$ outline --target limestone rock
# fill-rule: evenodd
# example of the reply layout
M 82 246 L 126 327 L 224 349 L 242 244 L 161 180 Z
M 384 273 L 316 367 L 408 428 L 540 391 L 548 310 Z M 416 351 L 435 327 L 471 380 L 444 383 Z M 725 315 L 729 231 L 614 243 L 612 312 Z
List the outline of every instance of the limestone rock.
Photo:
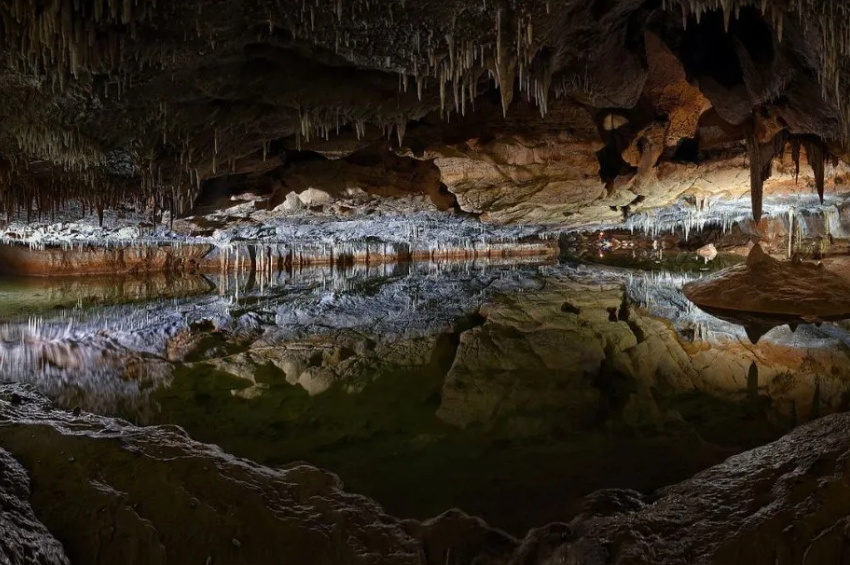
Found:
M 30 493 L 30 482 L 26 472 L 7 452 L 0 448 L 0 562 L 11 565 L 69 565 L 68 560 L 61 545 L 37 519 L 29 503 Z
M 293 191 L 288 193 L 285 198 L 284 202 L 277 207 L 276 210 L 287 211 L 295 211 L 302 210 L 305 206 L 305 204 L 298 194 Z
M 282 551 L 294 559 L 317 564 L 365 563 L 442 564 L 447 560 L 466 565 L 638 562 L 671 565 L 683 562 L 732 565 L 758 563 L 763 556 L 780 565 L 839 562 L 845 542 L 850 497 L 845 461 L 850 457 L 849 414 L 829 416 L 803 426 L 778 441 L 731 458 L 684 481 L 650 494 L 621 490 L 603 490 L 586 497 L 583 511 L 567 523 L 555 523 L 535 529 L 519 541 L 460 511 L 451 511 L 429 521 L 397 520 L 367 498 L 344 493 L 337 477 L 301 463 L 276 470 L 252 464 L 192 440 L 176 427 L 138 428 L 124 422 L 88 415 L 69 426 L 70 414 L 56 410 L 24 388 L 6 386 L 2 391 L 19 395 L 16 404 L 0 401 L 0 444 L 22 462 L 10 464 L 3 450 L 5 479 L 0 481 L 0 504 L 7 506 L 0 527 L 12 522 L 12 537 L 4 536 L 0 549 L 12 562 L 67 563 L 61 548 L 34 519 L 22 500 L 27 497 L 21 466 L 26 468 L 39 486 L 31 493 L 33 508 L 64 544 L 73 562 L 111 563 L 119 556 L 125 563 L 158 563 L 240 559 L 254 563 L 278 563 Z M 17 560 L 20 539 L 29 544 L 25 561 Z M 102 536 L 100 532 L 119 523 L 122 535 Z
M 531 533 L 520 551 L 520 555 L 536 555 L 537 563 L 558 562 L 594 563 L 599 562 L 742 564 L 747 563 L 777 563 L 781 565 L 840 562 L 850 497 L 844 462 L 850 453 L 850 441 L 844 431 L 850 420 L 846 414 L 827 417 L 802 427 L 776 442 L 734 457 L 679 484 L 661 490 L 648 499 L 637 494 L 612 491 L 597 493 L 595 499 L 627 496 L 630 502 L 625 505 L 588 506 L 587 511 L 570 523 L 566 534 L 560 526 L 551 526 Z
M 17 386 L 23 402 L 16 406 L 0 400 L 0 444 L 9 449 L 33 475 L 40 486 L 31 496 L 39 515 L 62 541 L 72 562 L 92 564 L 133 563 L 177 563 L 241 561 L 260 564 L 279 562 L 281 554 L 296 562 L 320 564 L 361 564 L 392 563 L 417 565 L 445 563 L 445 549 L 464 547 L 463 562 L 497 563 L 516 546 L 514 538 L 493 530 L 480 521 L 457 514 L 422 524 L 395 519 L 366 497 L 344 493 L 338 477 L 305 464 L 291 465 L 284 469 L 272 469 L 226 455 L 217 448 L 195 442 L 174 426 L 139 428 L 125 422 L 88 415 L 68 427 L 70 413 L 52 410 L 46 401 Z M 0 505 L 7 503 L 4 493 L 12 492 L 10 514 L 0 517 L 0 529 L 9 519 L 15 526 L 0 543 L 0 557 L 7 546 L 12 563 L 67 564 L 60 545 L 35 521 L 26 505 L 26 480 L 20 465 L 14 463 L 0 469 L 13 479 L 10 488 L 0 479 Z M 101 535 L 114 527 L 121 535 Z M 450 524 L 466 524 L 462 529 Z
M 820 266 L 808 263 L 779 262 L 766 254 L 757 244 L 750 252 L 745 263 L 720 272 L 711 277 L 687 284 L 683 290 L 690 300 L 703 307 L 763 314 L 776 314 L 806 317 L 837 317 L 850 314 L 850 286 L 845 279 Z
M 324 191 L 311 187 L 298 194 L 298 197 L 305 207 L 329 205 L 333 200 L 330 194 Z

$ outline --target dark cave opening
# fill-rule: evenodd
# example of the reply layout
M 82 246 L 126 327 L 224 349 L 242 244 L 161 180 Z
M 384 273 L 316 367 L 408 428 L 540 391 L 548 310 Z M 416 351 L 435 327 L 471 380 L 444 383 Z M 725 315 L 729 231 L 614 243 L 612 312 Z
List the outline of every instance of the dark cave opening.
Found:
M 700 153 L 699 140 L 695 138 L 685 138 L 679 142 L 671 158 L 672 161 L 698 164 L 700 161 Z

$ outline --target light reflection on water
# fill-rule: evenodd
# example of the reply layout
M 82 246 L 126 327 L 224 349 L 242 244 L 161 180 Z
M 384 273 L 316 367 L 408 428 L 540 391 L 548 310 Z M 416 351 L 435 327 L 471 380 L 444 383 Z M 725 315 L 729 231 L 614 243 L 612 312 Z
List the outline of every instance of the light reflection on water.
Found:
M 445 331 L 454 320 L 499 294 L 531 291 L 545 285 L 546 278 L 567 276 L 579 281 L 596 280 L 623 285 L 628 303 L 670 323 L 684 340 L 714 344 L 748 341 L 747 327 L 712 315 L 693 305 L 681 292 L 682 285 L 702 275 L 694 272 L 641 271 L 585 265 L 535 265 L 532 261 L 501 263 L 486 261 L 353 266 L 345 269 L 323 266 L 281 272 L 263 279 L 252 273 L 133 278 L 52 279 L 0 279 L 0 312 L 4 313 L 0 331 L 0 379 L 30 382 L 55 400 L 111 413 L 119 406 L 140 406 L 147 402 L 151 388 L 169 385 L 174 370 L 167 353 L 168 342 L 194 325 L 210 320 L 216 328 L 234 335 L 264 332 L 268 339 L 283 341 L 343 329 L 364 331 L 381 336 L 426 335 Z M 778 323 L 760 339 L 770 343 L 803 349 L 850 346 L 850 336 L 842 323 L 803 324 L 794 328 Z
M 717 318 L 693 306 L 680 290 L 700 272 L 645 271 L 604 265 L 458 262 L 330 269 L 322 267 L 280 273 L 262 280 L 248 273 L 142 281 L 1 281 L 4 321 L 0 326 L 0 379 L 30 383 L 62 405 L 125 417 L 143 423 L 174 423 L 185 427 L 192 436 L 269 465 L 305 459 L 339 473 L 353 491 L 370 494 L 398 515 L 427 517 L 457 505 L 512 531 L 568 517 L 569 501 L 595 488 L 617 486 L 650 490 L 686 477 L 734 452 L 777 437 L 789 426 L 788 412 L 814 413 L 813 389 L 824 396 L 823 405 L 837 406 L 843 382 L 850 382 L 850 357 L 837 352 L 848 350 L 850 334 L 842 322 L 774 328 L 753 346 L 743 327 Z M 513 412 L 461 428 L 438 415 L 452 409 L 454 418 L 485 414 L 494 395 Z M 825 368 L 818 386 L 798 380 L 789 385 L 786 367 L 801 367 L 798 361 Z M 527 358 L 529 367 L 474 371 L 498 356 Z M 559 360 L 579 350 L 582 359 L 603 359 L 586 373 Z M 488 316 L 506 328 L 481 335 Z M 647 398 L 634 390 L 647 379 L 653 391 Z M 647 421 L 634 415 L 654 412 L 664 415 Z M 819 369 L 806 369 L 805 378 L 821 378 Z M 610 466 L 611 452 L 616 452 L 623 465 Z M 422 487 L 411 493 L 411 479 Z
M 539 258 L 508 262 L 493 260 L 436 263 L 431 262 L 338 268 L 323 266 L 282 271 L 265 278 L 253 273 L 133 278 L 94 278 L 52 279 L 0 278 L 0 374 L 0 380 L 31 383 L 48 396 L 69 407 L 77 405 L 90 410 L 108 413 L 129 409 L 146 410 L 152 388 L 169 385 L 173 370 L 167 354 L 168 342 L 195 324 L 210 320 L 217 329 L 235 334 L 265 331 L 280 340 L 352 327 L 395 335 L 442 331 L 467 311 L 476 309 L 487 297 L 501 288 L 523 288 L 525 279 L 534 280 Z

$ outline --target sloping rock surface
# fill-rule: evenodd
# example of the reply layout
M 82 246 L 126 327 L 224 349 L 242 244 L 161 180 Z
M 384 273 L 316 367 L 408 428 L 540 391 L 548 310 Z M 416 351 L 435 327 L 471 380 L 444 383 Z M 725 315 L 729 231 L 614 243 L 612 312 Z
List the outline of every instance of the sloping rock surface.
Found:
M 584 512 L 567 524 L 552 524 L 530 532 L 521 543 L 455 510 L 426 522 L 402 521 L 387 515 L 369 498 L 344 493 L 336 477 L 307 465 L 295 464 L 284 469 L 265 468 L 229 456 L 214 447 L 198 444 L 174 427 L 138 428 L 120 421 L 54 410 L 38 396 L 20 387 L 2 387 L 3 399 L 17 394 L 16 402 L 0 401 L 0 441 L 34 476 L 33 504 L 41 518 L 64 543 L 73 563 L 280 563 L 320 563 L 597 564 L 802 564 L 845 563 L 850 510 L 850 414 L 833 415 L 803 426 L 775 443 L 738 455 L 683 482 L 650 495 L 627 491 L 600 491 L 587 498 Z M 67 563 L 59 548 L 27 511 L 19 466 L 4 459 L 3 499 L 4 513 L 0 526 L 14 535 L 3 537 L 5 562 Z
M 756 245 L 751 251 L 745 263 L 724 270 L 711 277 L 687 284 L 683 289 L 685 294 L 691 301 L 700 306 L 725 310 L 759 313 L 820 317 L 838 317 L 850 314 L 850 285 L 847 280 L 822 266 L 809 263 L 781 262 L 764 253 L 760 246 Z

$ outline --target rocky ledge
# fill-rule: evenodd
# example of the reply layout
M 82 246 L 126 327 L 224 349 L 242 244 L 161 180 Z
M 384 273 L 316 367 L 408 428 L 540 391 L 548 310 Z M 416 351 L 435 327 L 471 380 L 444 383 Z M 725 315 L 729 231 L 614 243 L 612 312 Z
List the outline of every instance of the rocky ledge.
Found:
M 648 495 L 630 491 L 602 490 L 587 497 L 584 511 L 569 523 L 549 524 L 518 540 L 456 510 L 424 522 L 395 519 L 366 497 L 345 493 L 336 476 L 299 462 L 276 470 L 231 457 L 214 447 L 195 442 L 177 427 L 140 428 L 118 420 L 57 410 L 27 388 L 0 386 L 0 442 L 21 464 L 0 451 L 1 561 L 5 563 L 225 563 L 277 563 L 283 557 L 294 563 L 599 564 L 748 563 L 793 564 L 838 563 L 845 559 L 850 509 L 850 414 L 828 416 L 800 428 L 772 444 L 738 455 L 681 483 Z M 33 481 L 30 493 L 24 467 Z M 44 526 L 35 520 L 29 502 Z M 48 530 L 64 545 L 64 552 Z

